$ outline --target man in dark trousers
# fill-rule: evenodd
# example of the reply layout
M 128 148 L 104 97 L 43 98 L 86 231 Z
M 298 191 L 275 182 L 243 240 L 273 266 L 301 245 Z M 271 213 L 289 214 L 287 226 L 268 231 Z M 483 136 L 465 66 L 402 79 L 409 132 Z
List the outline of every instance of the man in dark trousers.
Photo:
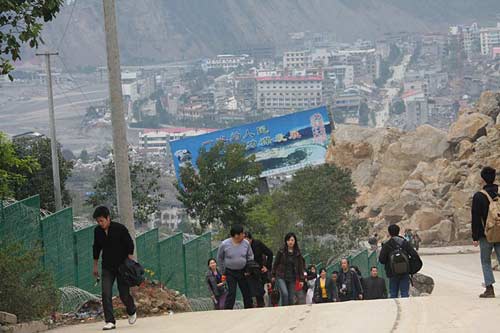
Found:
M 366 300 L 383 299 L 387 298 L 387 292 L 386 283 L 384 279 L 378 276 L 378 271 L 377 267 L 373 266 L 370 271 L 370 277 L 365 278 L 362 280 L 362 284 L 364 293 L 363 298 Z
M 341 260 L 341 270 L 339 273 L 337 281 L 337 286 L 339 295 L 339 299 L 341 302 L 353 300 L 363 300 L 363 291 L 361 283 L 358 275 L 355 271 L 350 268 L 348 259 L 345 258 Z
M 225 303 L 225 309 L 233 309 L 236 298 L 236 289 L 239 285 L 243 298 L 245 308 L 252 308 L 253 304 L 247 276 L 246 269 L 248 262 L 253 261 L 254 257 L 250 243 L 244 239 L 244 230 L 242 225 L 232 225 L 230 232 L 231 237 L 223 241 L 219 247 L 218 254 L 218 263 L 226 279 L 228 287 L 228 294 Z
M 264 285 L 269 282 L 269 272 L 272 267 L 273 259 L 273 253 L 264 243 L 259 240 L 254 240 L 250 232 L 245 232 L 245 238 L 251 245 L 252 250 L 254 255 L 254 260 L 259 264 L 261 275 L 253 276 L 250 280 L 250 287 L 252 294 L 252 296 L 256 297 L 257 307 L 264 307 L 265 305 L 264 299 L 265 291 Z
M 116 324 L 113 312 L 112 297 L 112 287 L 116 279 L 120 298 L 122 302 L 126 307 L 129 324 L 133 325 L 136 321 L 137 317 L 135 304 L 130 292 L 130 288 L 118 272 L 118 268 L 128 258 L 133 259 L 134 248 L 134 244 L 127 228 L 123 225 L 119 223 L 111 222 L 109 209 L 103 206 L 99 206 L 94 210 L 93 217 L 98 223 L 94 230 L 93 256 L 94 260 L 93 275 L 99 280 L 98 263 L 99 257 L 102 251 L 102 299 L 105 322 L 104 330 L 108 330 L 115 329 Z
M 409 297 L 410 279 L 410 262 L 407 263 L 407 273 L 396 274 L 392 271 L 391 264 L 391 255 L 395 250 L 399 249 L 406 254 L 407 258 L 418 258 L 418 254 L 412 246 L 403 237 L 399 236 L 400 230 L 399 225 L 393 224 L 388 227 L 388 231 L 391 238 L 383 244 L 379 257 L 379 262 L 385 265 L 386 276 L 389 278 L 389 289 L 391 298 L 398 298 L 399 293 L 403 299 Z
M 493 274 L 491 262 L 491 255 L 494 248 L 499 264 L 500 262 L 500 243 L 491 243 L 487 241 L 485 233 L 484 226 L 488 216 L 490 201 L 498 197 L 498 185 L 494 184 L 496 176 L 496 170 L 490 167 L 486 167 L 482 169 L 481 174 L 483 189 L 486 193 L 481 191 L 474 194 L 472 202 L 472 207 L 471 211 L 472 219 L 472 232 L 473 244 L 475 247 L 479 246 L 482 269 L 484 278 L 484 283 L 486 288 L 485 292 L 479 295 L 480 298 L 494 298 L 495 294 L 493 284 L 496 282 Z

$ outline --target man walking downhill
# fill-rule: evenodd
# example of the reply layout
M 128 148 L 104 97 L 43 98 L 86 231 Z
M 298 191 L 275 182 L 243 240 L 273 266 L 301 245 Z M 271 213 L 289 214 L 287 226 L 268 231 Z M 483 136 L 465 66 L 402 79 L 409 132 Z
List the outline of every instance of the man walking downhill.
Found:
M 254 260 L 254 257 L 250 243 L 244 239 L 244 228 L 240 225 L 235 225 L 231 227 L 230 233 L 231 237 L 223 241 L 220 246 L 218 252 L 218 262 L 221 268 L 222 274 L 225 274 L 228 287 L 228 293 L 225 304 L 225 309 L 233 309 L 236 298 L 236 289 L 238 284 L 242 294 L 245 308 L 252 308 L 253 306 L 250 289 L 245 271 L 248 262 Z
M 484 226 L 487 220 L 491 201 L 498 197 L 498 185 L 494 184 L 496 175 L 496 170 L 490 167 L 484 167 L 481 172 L 483 191 L 475 193 L 473 197 L 471 213 L 472 217 L 472 231 L 473 245 L 480 248 L 480 256 L 486 291 L 478 296 L 481 298 L 495 298 L 494 286 L 495 280 L 492 269 L 491 260 L 492 252 L 494 248 L 499 264 L 500 262 L 500 243 L 490 243 L 486 238 Z
M 272 268 L 273 258 L 273 253 L 262 241 L 258 240 L 254 240 L 250 232 L 245 232 L 245 238 L 251 245 L 252 250 L 254 255 L 254 260 L 259 264 L 260 268 L 260 275 L 254 276 L 252 280 L 249 282 L 252 295 L 256 297 L 257 307 L 264 307 L 265 303 L 264 299 L 265 291 L 264 285 L 270 282 L 269 275 Z
M 362 284 L 364 293 L 364 299 L 366 300 L 383 299 L 387 298 L 387 294 L 386 281 L 378 276 L 378 271 L 377 267 L 373 266 L 370 271 L 370 277 L 365 278 L 362 280 Z
M 102 299 L 105 322 L 104 330 L 108 330 L 115 329 L 116 322 L 113 314 L 112 293 L 112 288 L 116 278 L 120 298 L 122 302 L 126 307 L 129 324 L 133 325 L 137 320 L 136 309 L 133 298 L 130 293 L 130 288 L 118 272 L 118 268 L 128 258 L 133 259 L 134 248 L 134 244 L 127 228 L 123 225 L 119 223 L 111 222 L 110 217 L 110 212 L 107 207 L 101 206 L 94 210 L 93 217 L 98 223 L 94 230 L 93 256 L 94 260 L 93 275 L 99 280 L 98 261 L 102 250 Z
M 399 225 L 393 224 L 388 227 L 388 231 L 391 238 L 383 244 L 379 257 L 379 262 L 385 265 L 386 275 L 389 279 L 389 288 L 391 298 L 398 298 L 399 293 L 403 299 L 409 297 L 410 279 L 410 260 L 420 260 L 416 251 L 403 237 L 399 236 L 400 230 Z

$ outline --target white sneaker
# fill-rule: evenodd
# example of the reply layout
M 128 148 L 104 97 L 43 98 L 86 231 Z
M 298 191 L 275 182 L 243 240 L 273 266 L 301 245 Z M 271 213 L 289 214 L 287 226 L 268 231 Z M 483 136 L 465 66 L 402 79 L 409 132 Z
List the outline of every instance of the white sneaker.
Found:
M 115 324 L 110 322 L 108 322 L 108 324 L 107 322 L 103 328 L 103 330 L 111 330 L 116 328 Z
M 132 314 L 134 315 L 129 315 L 128 320 L 129 324 L 131 325 L 135 324 L 135 323 L 137 319 L 137 313 Z

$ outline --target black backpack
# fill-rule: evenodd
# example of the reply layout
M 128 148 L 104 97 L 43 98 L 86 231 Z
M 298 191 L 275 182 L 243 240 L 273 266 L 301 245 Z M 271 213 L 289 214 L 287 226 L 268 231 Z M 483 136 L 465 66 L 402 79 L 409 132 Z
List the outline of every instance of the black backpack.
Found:
M 410 274 L 410 258 L 406 251 L 398 244 L 394 241 L 396 243 L 396 247 L 392 250 L 389 256 L 389 265 L 393 274 L 396 275 L 403 275 Z

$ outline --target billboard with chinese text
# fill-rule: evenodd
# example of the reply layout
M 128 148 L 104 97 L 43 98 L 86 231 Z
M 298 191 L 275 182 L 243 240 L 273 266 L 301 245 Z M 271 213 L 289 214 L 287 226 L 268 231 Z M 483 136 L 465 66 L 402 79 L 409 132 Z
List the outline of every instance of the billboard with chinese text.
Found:
M 181 167 L 190 161 L 196 169 L 196 163 L 200 149 L 204 146 L 207 150 L 218 141 L 222 140 L 229 143 L 239 143 L 245 145 L 248 155 L 255 154 L 257 160 L 262 166 L 262 177 L 270 176 L 300 169 L 306 166 L 324 164 L 326 152 L 329 143 L 332 127 L 326 107 L 321 107 L 313 109 L 240 126 L 197 136 L 190 137 L 170 142 L 171 151 L 177 176 L 179 177 Z

